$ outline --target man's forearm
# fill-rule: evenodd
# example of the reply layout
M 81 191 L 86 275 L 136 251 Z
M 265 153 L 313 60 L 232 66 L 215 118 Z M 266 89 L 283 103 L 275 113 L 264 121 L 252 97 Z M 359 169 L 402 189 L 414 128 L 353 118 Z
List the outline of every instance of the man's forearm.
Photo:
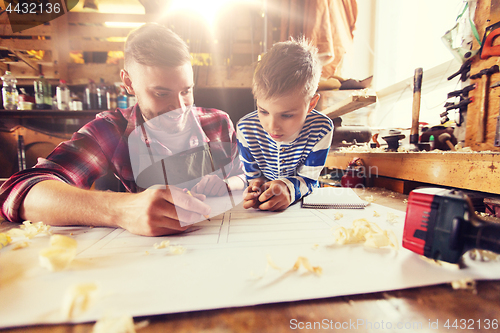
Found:
M 24 220 L 41 221 L 50 225 L 87 225 L 116 227 L 119 220 L 119 210 L 115 207 L 120 200 L 119 196 L 128 194 L 122 193 L 95 191 L 80 189 L 59 181 L 48 180 L 38 183 L 31 188 L 20 207 L 20 215 Z

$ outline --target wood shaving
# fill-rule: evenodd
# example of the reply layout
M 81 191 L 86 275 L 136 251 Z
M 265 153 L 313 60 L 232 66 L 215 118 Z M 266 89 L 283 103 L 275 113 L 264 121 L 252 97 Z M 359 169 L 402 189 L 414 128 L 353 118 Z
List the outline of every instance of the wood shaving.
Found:
M 312 266 L 307 258 L 300 256 L 298 258 L 291 269 L 292 271 L 296 271 L 302 266 L 308 271 L 314 273 L 318 275 L 322 275 L 322 268 L 319 266 Z M 275 264 L 270 255 L 267 255 L 267 261 L 265 270 L 263 274 L 259 276 L 255 275 L 253 271 L 251 273 L 252 277 L 256 279 L 260 279 L 264 277 L 267 273 L 270 267 L 277 270 L 282 271 L 282 268 Z
M 170 253 L 178 255 L 183 254 L 186 250 L 185 248 L 179 245 L 172 245 L 174 246 L 169 246 Z
M 369 195 L 371 196 L 367 196 L 365 197 L 365 201 L 366 201 L 370 203 L 373 203 L 377 200 L 375 199 L 374 199 L 373 195 Z
M 380 217 L 381 216 L 378 212 L 374 211 L 373 216 L 376 217 Z
M 398 220 L 396 220 L 400 217 L 399 216 L 391 212 L 387 212 L 387 214 L 386 221 L 393 224 L 398 222 Z
M 93 328 L 92 332 L 95 333 L 136 333 L 136 328 L 134 324 L 133 318 L 127 315 L 119 317 L 106 317 L 102 318 L 96 322 Z
M 334 215 L 334 219 L 336 220 L 340 220 L 343 216 L 343 214 L 339 212 L 335 212 Z
M 170 245 L 170 241 L 168 240 L 164 241 L 163 240 L 160 244 L 156 243 L 154 244 L 154 248 L 157 249 L 169 248 L 168 249 L 171 254 L 177 254 L 175 255 L 183 254 L 186 250 L 185 248 L 179 245 Z
M 382 230 L 377 224 L 370 222 L 365 219 L 354 220 L 352 228 L 339 227 L 335 229 L 333 234 L 335 242 L 340 245 L 358 243 L 364 243 L 365 246 L 377 248 L 389 246 L 397 250 L 399 247 L 396 235 L 392 230 Z
M 13 244 L 12 250 L 17 250 L 28 247 L 29 246 L 29 242 L 17 242 Z
M 299 256 L 297 260 L 292 268 L 293 270 L 297 270 L 302 266 L 308 271 L 314 273 L 318 275 L 321 275 L 322 273 L 322 268 L 319 266 L 312 266 L 307 258 Z
M 472 290 L 476 292 L 477 292 L 476 287 L 476 282 L 474 279 L 468 278 L 464 278 L 464 279 L 453 281 L 451 283 L 452 288 L 456 290 L 459 289 Z
M 159 243 L 154 243 L 154 245 L 153 245 L 155 249 L 160 249 L 168 247 L 170 245 L 170 241 L 168 240 L 164 241 L 162 241 L 162 242 L 158 244 Z
M 50 247 L 43 249 L 39 252 L 39 262 L 41 266 L 50 270 L 51 271 L 59 271 L 65 269 L 72 262 L 76 255 L 77 245 L 77 241 L 69 237 L 62 235 L 52 235 L 50 239 Z
M 20 228 L 15 228 L 8 231 L 9 236 L 13 238 L 20 237 L 24 237 L 30 239 L 34 237 L 39 234 L 50 234 L 50 227 L 42 222 L 33 223 L 30 221 L 24 221 Z
M 94 283 L 84 283 L 80 284 L 77 284 L 70 287 L 67 290 L 63 300 L 62 313 L 64 317 L 70 319 L 82 314 L 87 311 L 97 296 L 98 290 L 98 286 Z
M 269 267 L 273 268 L 277 270 L 282 270 L 282 268 L 276 265 L 272 259 L 270 255 L 267 255 L 267 259 L 266 272 Z
M 459 270 L 461 267 L 460 263 L 451 263 L 439 260 L 432 259 L 424 256 L 420 256 L 421 259 L 433 265 L 440 266 L 447 269 L 454 270 Z
M 500 261 L 500 254 L 495 253 L 490 251 L 477 249 L 474 249 L 469 251 L 469 255 L 470 259 L 475 260 L 486 262 L 495 261 Z
M 10 236 L 8 234 L 4 233 L 0 233 L 0 250 L 3 247 L 7 246 L 12 240 Z

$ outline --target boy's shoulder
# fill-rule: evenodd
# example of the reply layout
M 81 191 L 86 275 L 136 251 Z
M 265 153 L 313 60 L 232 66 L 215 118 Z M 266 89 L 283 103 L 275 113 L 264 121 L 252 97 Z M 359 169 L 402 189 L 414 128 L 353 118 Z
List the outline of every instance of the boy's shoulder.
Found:
M 332 130 L 333 128 L 333 122 L 329 117 L 322 113 L 316 110 L 313 110 L 307 115 L 306 120 L 304 126 L 310 127 L 311 129 L 320 127 L 328 130 Z
M 253 124 L 258 124 L 259 122 L 257 110 L 254 111 L 249 113 L 244 116 L 239 120 L 237 125 L 238 127 L 241 126 Z

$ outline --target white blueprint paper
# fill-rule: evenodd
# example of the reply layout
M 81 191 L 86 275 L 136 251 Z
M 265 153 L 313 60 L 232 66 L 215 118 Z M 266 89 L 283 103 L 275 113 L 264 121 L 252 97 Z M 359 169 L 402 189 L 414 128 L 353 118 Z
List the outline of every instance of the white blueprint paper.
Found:
M 331 229 L 339 225 L 350 227 L 354 219 L 363 218 L 376 223 L 382 228 L 395 230 L 400 245 L 405 213 L 374 204 L 362 209 L 302 209 L 297 204 L 282 212 L 276 213 L 242 209 L 241 205 L 207 221 L 195 224 L 191 231 L 176 236 L 156 237 L 140 237 L 120 229 L 76 227 L 53 227 L 51 232 L 68 235 L 78 241 L 78 255 L 66 270 L 52 273 L 38 265 L 38 252 L 49 245 L 49 236 L 38 236 L 30 241 L 30 247 L 12 251 L 12 244 L 0 250 L 0 327 L 54 323 L 94 321 L 108 315 L 123 315 L 140 316 L 330 297 L 401 289 L 449 282 L 465 278 L 484 279 L 500 279 L 500 262 L 473 262 L 467 259 L 468 269 L 452 270 L 427 263 L 416 254 L 402 248 L 397 251 L 388 248 L 374 249 L 354 244 L 341 246 L 333 244 Z M 60 311 L 66 289 L 78 283 L 96 283 L 99 289 L 97 298 L 87 311 L 71 319 L 65 318 Z M 321 266 L 324 272 L 320 277 L 301 268 L 297 271 L 290 270 L 299 256 L 307 257 L 313 266 Z M 170 254 L 168 248 L 155 249 L 153 244 L 170 239 L 170 245 L 182 245 L 187 250 L 181 255 Z M 266 268 L 268 255 L 282 270 Z M 388 213 L 397 215 L 396 223 L 387 222 Z M 334 216 L 338 211 L 344 216 L 336 221 Z M 381 216 L 374 217 L 374 210 Z

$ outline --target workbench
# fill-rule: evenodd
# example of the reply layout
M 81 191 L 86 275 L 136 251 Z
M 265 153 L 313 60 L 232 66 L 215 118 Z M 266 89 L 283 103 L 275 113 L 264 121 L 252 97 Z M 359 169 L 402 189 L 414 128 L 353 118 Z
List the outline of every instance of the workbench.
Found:
M 363 160 L 365 167 L 365 173 L 369 181 L 377 182 L 377 178 L 385 177 L 389 179 L 402 180 L 449 187 L 500 194 L 500 153 L 435 151 L 429 152 L 367 152 L 345 151 L 330 151 L 326 163 L 326 168 L 346 169 L 347 165 L 353 158 L 358 157 Z
M 348 325 L 359 320 L 375 325 L 372 330 L 362 329 L 350 329 L 356 332 L 378 331 L 389 332 L 415 331 L 424 332 L 438 332 L 463 331 L 452 326 L 454 322 L 460 328 L 462 318 L 476 332 L 492 332 L 497 330 L 490 328 L 494 320 L 500 320 L 500 281 L 478 281 L 476 286 L 470 289 L 453 289 L 450 284 L 445 284 L 401 290 L 321 299 L 202 311 L 134 318 L 135 324 L 148 319 L 149 325 L 137 331 L 141 333 L 166 332 L 196 332 L 200 331 L 221 332 L 285 332 L 294 331 L 293 327 L 310 323 L 325 321 L 343 324 L 345 329 L 349 329 Z M 372 195 L 377 203 L 402 211 L 406 208 L 405 195 L 378 188 L 355 189 L 361 197 Z M 92 324 L 35 326 L 0 330 L 5 333 L 36 332 L 66 333 L 73 332 L 91 332 L 94 324 Z M 397 329 L 382 329 L 382 325 L 387 322 L 402 323 L 407 328 Z M 439 329 L 429 329 L 429 323 L 435 325 L 436 321 Z M 443 327 L 448 320 L 449 329 Z M 485 328 L 489 319 L 490 329 Z M 417 327 L 418 323 L 422 324 L 421 330 Z M 321 328 L 309 331 L 323 331 Z M 9 306 L 7 301 L 3 306 Z

